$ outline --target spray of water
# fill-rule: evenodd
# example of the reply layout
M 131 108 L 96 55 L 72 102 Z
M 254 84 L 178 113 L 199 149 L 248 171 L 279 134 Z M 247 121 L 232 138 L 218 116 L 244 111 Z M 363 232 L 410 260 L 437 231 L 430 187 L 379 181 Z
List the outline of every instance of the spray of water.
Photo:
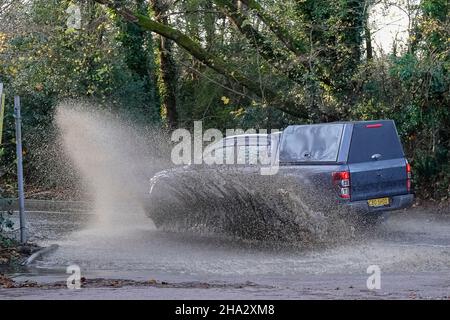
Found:
M 164 134 L 158 129 L 139 127 L 129 121 L 118 116 L 99 111 L 92 111 L 92 107 L 85 105 L 66 103 L 59 106 L 57 110 L 56 119 L 62 143 L 66 153 L 70 158 L 81 176 L 87 188 L 86 193 L 92 198 L 94 205 L 94 210 L 98 218 L 97 223 L 104 227 L 116 227 L 123 228 L 144 217 L 142 204 L 148 192 L 148 182 L 155 172 L 167 167 L 168 161 L 164 159 L 167 152 L 163 149 L 167 145 Z
M 303 183 L 301 175 L 293 177 L 286 174 L 271 176 L 260 175 L 257 167 L 251 168 L 244 166 L 220 166 L 216 167 L 200 166 L 168 169 L 153 177 L 151 181 L 150 208 L 146 211 L 158 227 L 170 230 L 184 229 L 199 232 L 210 230 L 214 233 L 223 233 L 243 239 L 257 240 L 265 242 L 285 242 L 305 246 L 313 246 L 337 243 L 350 239 L 354 236 L 351 213 L 335 204 L 332 199 L 314 189 L 310 183 Z
M 65 151 L 82 177 L 87 190 L 94 203 L 98 226 L 123 230 L 139 225 L 151 223 L 147 216 L 160 228 L 172 231 L 190 231 L 205 233 L 222 234 L 248 240 L 294 242 L 304 245 L 311 245 L 335 243 L 353 236 L 351 227 L 333 207 L 322 206 L 329 202 L 315 191 L 305 187 L 298 179 L 290 179 L 289 175 L 271 176 L 260 175 L 258 168 L 250 168 L 230 166 L 194 166 L 170 168 L 170 144 L 166 135 L 157 130 L 139 127 L 131 122 L 116 116 L 93 110 L 89 106 L 66 103 L 57 108 L 56 120 Z M 315 204 L 321 204 L 320 209 L 315 208 Z

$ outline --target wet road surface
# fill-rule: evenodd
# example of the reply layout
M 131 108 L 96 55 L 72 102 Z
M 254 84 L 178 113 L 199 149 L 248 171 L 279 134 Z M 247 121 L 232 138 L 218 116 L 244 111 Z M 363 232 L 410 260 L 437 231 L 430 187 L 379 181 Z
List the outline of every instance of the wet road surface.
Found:
M 346 243 L 331 243 L 327 248 L 307 248 L 294 244 L 267 244 L 238 241 L 219 236 L 162 232 L 155 229 L 150 220 L 139 214 L 131 214 L 107 225 L 98 222 L 98 217 L 90 213 L 28 212 L 31 239 L 41 245 L 59 244 L 59 249 L 38 261 L 31 267 L 14 274 L 14 281 L 32 280 L 42 284 L 67 280 L 66 267 L 73 264 L 79 265 L 83 277 L 90 279 L 96 278 L 146 280 L 153 279 L 181 284 L 175 288 L 132 286 L 120 288 L 90 288 L 77 290 L 24 288 L 16 289 L 0 289 L 0 299 L 173 299 L 384 299 L 401 299 L 432 298 L 447 299 L 450 295 L 450 215 L 425 212 L 418 208 L 396 213 L 373 230 Z M 381 270 L 381 290 L 367 290 L 366 282 L 370 275 L 366 272 L 369 265 L 378 265 Z M 219 284 L 205 289 L 202 283 Z

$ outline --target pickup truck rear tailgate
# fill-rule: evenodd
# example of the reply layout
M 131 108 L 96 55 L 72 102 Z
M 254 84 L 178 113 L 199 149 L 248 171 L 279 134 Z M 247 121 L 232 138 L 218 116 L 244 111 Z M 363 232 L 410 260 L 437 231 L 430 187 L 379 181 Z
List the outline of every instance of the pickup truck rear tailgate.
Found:
M 350 175 L 351 179 L 351 201 L 355 201 L 369 199 L 392 196 L 404 194 L 408 193 L 406 180 L 407 181 L 406 161 L 403 157 L 398 159 L 394 159 L 359 163 L 349 164 Z
M 407 164 L 395 124 L 392 120 L 379 120 L 379 121 L 356 123 L 354 124 L 348 157 L 348 162 L 350 173 L 350 188 L 351 201 L 361 200 L 392 196 L 404 194 L 408 194 L 406 164 Z

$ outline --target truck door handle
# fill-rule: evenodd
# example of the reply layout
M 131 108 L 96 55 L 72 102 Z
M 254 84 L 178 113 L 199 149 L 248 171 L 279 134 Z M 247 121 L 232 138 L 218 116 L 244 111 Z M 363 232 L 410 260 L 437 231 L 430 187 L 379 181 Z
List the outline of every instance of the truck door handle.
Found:
M 374 160 L 378 160 L 383 156 L 380 154 L 375 154 L 371 156 L 371 159 Z

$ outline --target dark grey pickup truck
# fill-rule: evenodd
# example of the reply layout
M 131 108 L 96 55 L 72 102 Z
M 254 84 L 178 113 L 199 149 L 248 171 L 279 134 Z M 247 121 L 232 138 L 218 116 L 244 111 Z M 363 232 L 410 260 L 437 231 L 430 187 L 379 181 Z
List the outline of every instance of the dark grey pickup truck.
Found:
M 341 202 L 360 212 L 374 214 L 409 207 L 413 201 L 413 195 L 411 191 L 411 168 L 406 159 L 403 150 L 394 122 L 390 120 L 373 121 L 348 122 L 312 125 L 300 125 L 290 126 L 284 130 L 280 137 L 279 150 L 280 175 L 290 171 L 311 171 L 315 176 L 314 183 L 321 185 L 324 191 L 329 190 L 326 186 L 331 185 Z
M 232 159 L 231 163 L 192 165 L 162 171 L 152 179 L 146 210 L 157 226 L 180 226 L 198 230 L 206 226 L 225 225 L 226 231 L 248 238 L 261 238 L 269 234 L 275 239 L 281 234 L 289 234 L 303 238 L 318 232 L 317 228 L 333 230 L 337 216 L 354 216 L 359 220 L 373 222 L 385 212 L 410 207 L 413 201 L 411 186 L 411 169 L 405 157 L 394 122 L 390 120 L 381 120 L 288 126 L 284 131 L 270 135 L 256 134 L 239 135 L 228 137 L 207 147 L 203 155 L 204 160 L 217 155 Z M 276 168 L 270 176 L 262 174 L 261 168 Z M 269 163 L 260 163 L 261 154 L 270 159 Z

